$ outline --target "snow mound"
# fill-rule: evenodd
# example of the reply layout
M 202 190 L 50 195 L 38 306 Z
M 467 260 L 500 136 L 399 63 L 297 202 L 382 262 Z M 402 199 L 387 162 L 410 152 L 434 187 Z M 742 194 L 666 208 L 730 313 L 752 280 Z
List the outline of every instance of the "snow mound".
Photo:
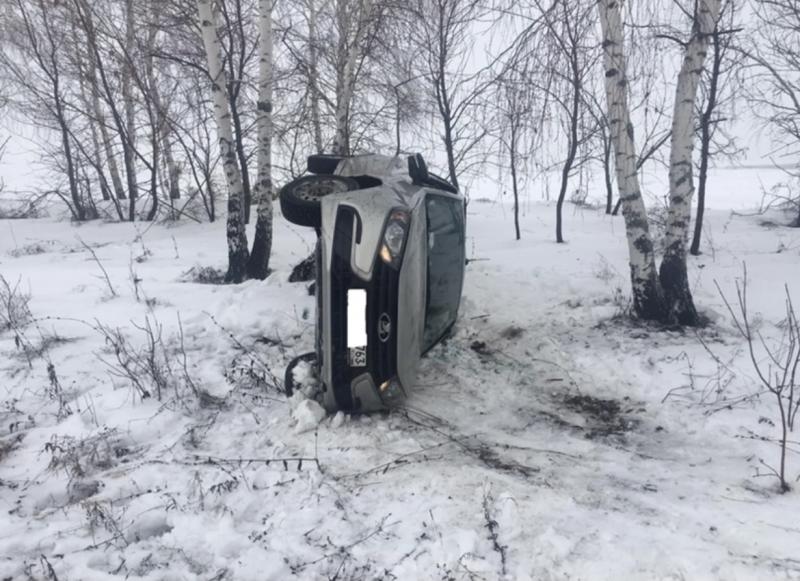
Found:
M 325 417 L 326 413 L 324 409 L 320 404 L 313 400 L 307 399 L 300 393 L 296 393 L 292 398 L 291 403 L 292 408 L 291 412 L 291 416 L 295 423 L 294 431 L 298 434 L 308 432 L 314 430 Z

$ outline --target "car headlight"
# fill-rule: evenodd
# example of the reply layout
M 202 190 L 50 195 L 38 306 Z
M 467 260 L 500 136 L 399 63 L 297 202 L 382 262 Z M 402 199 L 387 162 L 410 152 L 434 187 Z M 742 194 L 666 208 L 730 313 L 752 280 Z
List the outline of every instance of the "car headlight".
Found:
M 382 260 L 395 268 L 399 267 L 404 247 L 410 221 L 410 215 L 407 211 L 398 209 L 392 211 L 384 231 L 383 242 L 379 253 Z

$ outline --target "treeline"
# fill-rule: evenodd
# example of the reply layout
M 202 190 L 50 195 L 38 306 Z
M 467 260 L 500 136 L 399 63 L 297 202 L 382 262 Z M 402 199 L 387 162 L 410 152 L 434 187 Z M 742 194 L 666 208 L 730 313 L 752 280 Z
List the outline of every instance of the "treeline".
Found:
M 296 0 L 272 3 L 265 0 L 6 0 L 0 10 L 2 102 L 11 113 L 48 131 L 44 148 L 52 180 L 45 194 L 63 199 L 74 219 L 217 219 L 221 199 L 227 208 L 231 280 L 266 276 L 270 251 L 273 185 L 303 172 L 307 153 L 401 152 L 421 145 L 438 150 L 450 181 L 467 191 L 475 174 L 498 176 L 513 191 L 517 239 L 519 198 L 545 171 L 558 173 L 556 241 L 566 240 L 561 215 L 565 201 L 585 199 L 590 175 L 602 175 L 608 214 L 623 209 L 629 236 L 634 287 L 649 288 L 654 299 L 635 292 L 637 312 L 650 318 L 696 320 L 693 310 L 664 295 L 688 295 L 683 279 L 696 172 L 698 206 L 691 252 L 700 252 L 702 213 L 708 170 L 715 160 L 741 154 L 732 125 L 743 115 L 764 121 L 774 139 L 777 163 L 800 142 L 799 14 L 793 0 L 633 0 L 622 4 L 608 0 L 406 0 Z M 666 230 L 668 264 L 657 274 L 648 218 L 637 177 L 648 164 L 671 175 Z M 249 251 L 244 228 L 256 206 L 256 244 Z

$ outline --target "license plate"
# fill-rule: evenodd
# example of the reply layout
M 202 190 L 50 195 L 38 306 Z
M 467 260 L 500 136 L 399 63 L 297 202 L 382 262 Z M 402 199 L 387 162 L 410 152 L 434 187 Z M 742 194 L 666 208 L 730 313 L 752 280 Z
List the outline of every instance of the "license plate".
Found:
M 347 296 L 347 333 L 348 363 L 350 367 L 365 367 L 367 363 L 366 349 L 367 339 L 366 319 L 367 317 L 367 298 L 365 289 L 349 289 Z
M 347 311 L 347 346 L 350 348 L 366 346 L 367 342 L 366 316 L 367 304 L 366 291 L 362 289 L 349 289 L 347 297 L 348 304 Z
M 350 367 L 365 367 L 367 363 L 366 347 L 360 347 L 348 348 L 348 362 Z

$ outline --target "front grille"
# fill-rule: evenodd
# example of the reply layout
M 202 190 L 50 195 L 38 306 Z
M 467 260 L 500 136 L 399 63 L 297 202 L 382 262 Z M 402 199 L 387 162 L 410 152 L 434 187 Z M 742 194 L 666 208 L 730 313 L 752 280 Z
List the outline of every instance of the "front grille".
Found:
M 360 402 L 352 397 L 351 382 L 357 376 L 369 371 L 376 386 L 397 375 L 397 344 L 399 272 L 376 258 L 372 279 L 367 283 L 352 272 L 350 260 L 353 243 L 353 227 L 356 211 L 352 208 L 343 205 L 337 212 L 332 249 L 330 284 L 331 306 L 331 366 L 332 388 L 338 406 L 344 410 L 359 410 Z M 367 368 L 349 368 L 347 341 L 347 293 L 348 289 L 367 289 Z M 391 320 L 391 330 L 386 341 L 380 341 L 378 330 L 379 320 L 384 312 Z
M 368 315 L 367 319 L 369 348 L 368 349 L 368 358 L 371 372 L 376 386 L 396 375 L 397 363 L 398 290 L 399 272 L 377 259 L 372 280 L 368 287 Z M 378 331 L 380 316 L 385 313 L 391 322 L 391 330 L 388 340 L 384 342 L 380 340 Z

